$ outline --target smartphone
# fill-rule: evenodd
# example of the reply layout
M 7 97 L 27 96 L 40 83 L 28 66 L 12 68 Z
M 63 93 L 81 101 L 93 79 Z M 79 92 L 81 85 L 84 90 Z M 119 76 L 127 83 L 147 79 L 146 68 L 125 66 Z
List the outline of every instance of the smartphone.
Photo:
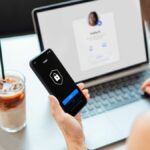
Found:
M 53 94 L 59 101 L 60 104 L 64 111 L 68 113 L 73 116 L 74 116 L 86 105 L 87 101 L 85 97 L 71 77 L 60 61 L 51 49 L 48 49 L 43 52 L 38 56 L 32 60 L 30 62 L 30 66 L 33 71 L 39 79 L 43 84 L 49 93 L 49 94 Z

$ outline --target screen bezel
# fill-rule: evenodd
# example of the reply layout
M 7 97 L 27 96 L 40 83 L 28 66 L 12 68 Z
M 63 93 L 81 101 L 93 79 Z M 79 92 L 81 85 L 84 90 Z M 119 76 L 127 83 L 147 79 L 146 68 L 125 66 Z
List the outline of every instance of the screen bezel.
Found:
M 98 0 L 77 0 L 79 1 L 74 1 L 64 2 L 48 6 L 44 7 L 40 7 L 33 10 L 32 13 L 33 22 L 35 31 L 37 33 L 39 42 L 40 44 L 41 51 L 45 50 L 44 49 L 43 40 L 42 41 L 42 36 L 39 23 L 38 19 L 38 15 L 36 15 L 40 12 L 48 11 L 50 10 L 57 9 L 70 6 L 76 5 L 89 2 L 96 1 Z M 142 65 L 145 65 L 149 63 L 148 48 L 148 46 L 146 38 L 146 30 L 144 24 L 144 20 L 142 16 L 142 11 L 140 6 L 140 8 L 141 16 L 140 16 L 143 21 L 142 22 L 143 33 L 144 37 L 144 41 L 146 57 L 146 61 L 139 63 L 126 67 L 119 69 L 103 74 L 80 81 L 77 82 L 85 82 L 97 79 L 101 77 L 107 76 L 110 75 L 124 71 L 125 71 L 138 67 Z M 141 4 L 141 1 L 140 2 Z

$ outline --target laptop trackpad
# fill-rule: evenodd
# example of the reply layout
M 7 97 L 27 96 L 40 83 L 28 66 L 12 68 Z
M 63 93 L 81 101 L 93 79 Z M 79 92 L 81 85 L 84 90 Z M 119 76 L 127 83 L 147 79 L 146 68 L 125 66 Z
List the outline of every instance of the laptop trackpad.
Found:
M 118 130 L 116 131 L 119 131 L 123 137 L 127 137 L 129 135 L 132 125 L 139 114 L 141 114 L 141 113 L 146 111 L 149 110 L 150 106 L 149 102 L 143 99 L 142 99 L 138 101 L 124 106 L 119 108 L 112 111 L 107 112 L 106 115 L 110 122 L 114 124 L 112 125 L 116 127 L 114 128 Z
M 86 139 L 87 147 L 90 149 L 95 149 L 115 142 L 125 138 L 128 137 L 132 125 L 137 116 L 141 113 L 148 110 L 150 107 L 150 103 L 144 100 L 140 100 L 138 101 L 124 106 L 102 114 L 83 120 L 83 127 Z
M 109 143 L 114 141 L 114 136 L 115 138 L 115 139 L 119 139 L 120 136 L 119 135 L 112 125 L 112 124 L 103 113 L 102 115 L 98 115 L 94 117 L 93 117 L 83 120 L 83 127 L 86 139 L 86 142 L 88 149 L 94 149 L 100 147 L 101 147 L 108 144 Z

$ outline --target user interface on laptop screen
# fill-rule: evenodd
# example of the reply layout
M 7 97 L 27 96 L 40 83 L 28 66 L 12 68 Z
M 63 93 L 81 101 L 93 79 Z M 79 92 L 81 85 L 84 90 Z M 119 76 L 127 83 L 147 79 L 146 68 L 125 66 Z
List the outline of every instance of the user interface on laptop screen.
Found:
M 144 38 L 140 6 L 140 0 L 97 0 L 59 8 L 56 9 L 46 10 L 37 13 L 37 16 L 44 47 L 45 49 L 50 48 L 54 51 L 73 78 L 77 82 L 82 80 L 86 80 L 94 77 L 102 75 L 145 62 L 147 61 Z

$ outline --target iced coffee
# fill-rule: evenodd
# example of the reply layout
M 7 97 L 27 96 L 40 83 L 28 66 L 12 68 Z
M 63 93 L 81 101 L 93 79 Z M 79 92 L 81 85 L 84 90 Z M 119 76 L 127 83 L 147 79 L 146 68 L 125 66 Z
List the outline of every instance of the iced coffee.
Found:
M 0 128 L 6 131 L 11 132 L 16 132 L 20 130 L 24 127 L 26 123 L 25 100 L 25 90 L 24 79 L 23 75 L 20 74 L 15 72 L 10 72 L 12 73 L 7 73 L 5 79 L 0 78 Z

